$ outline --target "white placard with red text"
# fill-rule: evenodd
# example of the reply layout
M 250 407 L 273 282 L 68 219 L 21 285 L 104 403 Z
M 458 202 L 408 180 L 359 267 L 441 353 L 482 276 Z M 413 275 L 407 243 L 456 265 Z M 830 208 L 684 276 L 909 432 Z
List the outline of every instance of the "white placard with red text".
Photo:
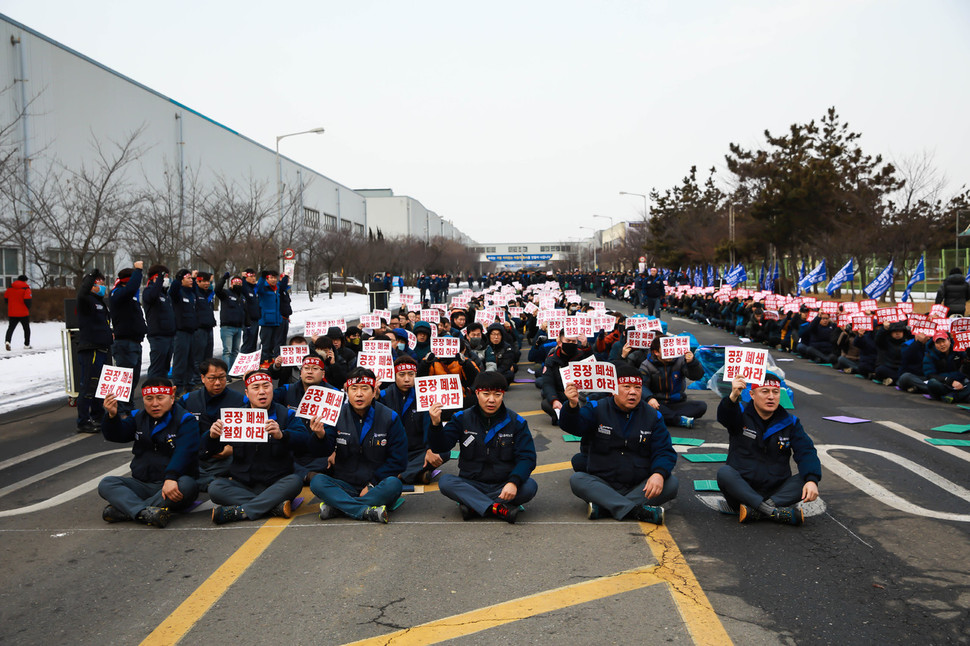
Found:
M 437 358 L 442 358 L 455 357 L 459 351 L 460 342 L 458 338 L 447 336 L 442 337 L 433 337 L 430 342 L 431 353 Z
M 441 318 L 440 311 L 435 308 L 422 308 L 420 311 L 419 320 L 425 321 L 431 323 L 438 323 Z
M 646 331 L 647 330 L 662 331 L 662 324 L 660 320 L 656 318 L 636 317 L 626 319 L 628 325 L 632 324 L 636 330 Z
M 388 340 L 369 339 L 369 340 L 362 341 L 362 351 L 367 352 L 392 354 L 392 342 Z
M 332 426 L 337 422 L 345 396 L 344 391 L 320 386 L 309 386 L 295 412 L 295 416 L 311 420 L 321 416 L 324 424 Z
M 221 440 L 225 442 L 255 442 L 264 443 L 268 441 L 268 436 L 266 432 L 266 419 L 267 411 L 263 409 L 241 408 L 225 408 L 220 411 L 223 424 Z
M 304 345 L 286 345 L 280 347 L 281 367 L 298 367 L 302 366 L 302 360 L 309 352 L 308 346 Z
M 416 300 L 416 296 L 414 294 L 410 294 L 400 293 L 399 298 L 401 305 L 406 307 L 407 309 L 411 309 Z
M 764 385 L 766 372 L 768 367 L 768 351 L 728 345 L 725 349 L 725 357 L 723 381 L 731 381 L 738 376 L 742 377 L 748 384 Z
M 412 350 L 416 347 L 417 341 L 416 336 L 411 330 L 406 330 L 407 335 L 408 339 L 408 348 Z
M 305 324 L 304 336 L 311 337 L 316 337 L 326 335 L 330 327 L 338 327 L 342 332 L 346 332 L 347 326 L 344 318 L 335 319 L 327 319 L 307 320 Z
M 627 345 L 635 349 L 648 349 L 656 333 L 654 330 L 632 330 L 627 333 Z
M 133 368 L 116 367 L 104 365 L 96 388 L 95 395 L 96 398 L 104 399 L 109 394 L 114 394 L 118 401 L 129 402 L 131 396 L 133 376 Z
M 372 353 L 363 351 L 357 355 L 357 366 L 372 370 L 375 374 L 378 382 L 389 382 L 394 381 L 393 359 L 390 353 Z
M 415 377 L 414 388 L 416 396 L 416 411 L 428 411 L 434 403 L 439 403 L 443 409 L 460 409 L 463 404 L 463 399 L 461 383 L 458 375 L 445 375 L 439 376 Z
M 244 354 L 242 353 L 238 354 L 229 373 L 230 376 L 242 376 L 251 371 L 259 368 L 260 364 L 260 357 L 261 353 L 258 350 L 251 353 Z
M 665 360 L 674 358 L 685 355 L 690 349 L 690 338 L 686 336 L 666 336 L 660 338 L 660 350 L 661 358 Z
M 390 310 L 386 309 L 376 309 L 371 313 L 388 322 L 389 323 L 391 316 Z
M 617 393 L 617 384 L 615 366 L 607 362 L 594 361 L 575 362 L 559 369 L 564 387 L 568 383 L 574 383 L 578 390 L 586 392 L 602 392 Z
M 377 329 L 381 327 L 381 317 L 376 314 L 365 314 L 360 316 L 360 327 L 362 328 Z

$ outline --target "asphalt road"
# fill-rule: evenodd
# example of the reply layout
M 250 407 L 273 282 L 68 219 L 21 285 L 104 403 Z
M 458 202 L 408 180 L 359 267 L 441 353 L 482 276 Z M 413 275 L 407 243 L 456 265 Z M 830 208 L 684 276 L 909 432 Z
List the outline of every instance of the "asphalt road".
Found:
M 210 523 L 207 502 L 162 530 L 131 524 L 105 525 L 95 485 L 106 473 L 123 472 L 130 457 L 125 446 L 74 434 L 73 410 L 63 405 L 33 408 L 0 417 L 0 531 L 4 567 L 0 587 L 0 642 L 14 644 L 235 643 L 344 643 L 378 637 L 373 643 L 547 644 L 714 643 L 762 644 L 967 643 L 970 623 L 970 448 L 932 446 L 923 437 L 968 437 L 929 430 L 946 423 L 970 423 L 970 412 L 799 361 L 779 363 L 796 388 L 795 411 L 823 454 L 822 503 L 800 528 L 763 523 L 739 525 L 734 517 L 714 511 L 716 494 L 693 491 L 693 481 L 712 479 L 719 464 L 678 461 L 680 493 L 667 512 L 667 527 L 585 519 L 585 506 L 568 491 L 568 461 L 575 449 L 539 410 L 538 392 L 530 382 L 513 386 L 506 398 L 508 407 L 527 416 L 539 449 L 538 494 L 514 526 L 495 520 L 461 521 L 456 505 L 434 490 L 407 496 L 387 526 L 347 520 L 320 521 L 308 503 L 296 517 L 215 527 Z M 709 413 L 692 429 L 673 429 L 673 436 L 704 439 L 703 447 L 685 447 L 692 453 L 723 452 L 727 433 L 713 420 L 717 399 L 710 391 L 688 391 L 709 404 Z M 705 344 L 736 344 L 734 336 L 674 318 L 669 331 L 688 331 Z M 844 414 L 871 420 L 851 426 L 821 419 Z M 531 378 L 523 362 L 519 378 Z

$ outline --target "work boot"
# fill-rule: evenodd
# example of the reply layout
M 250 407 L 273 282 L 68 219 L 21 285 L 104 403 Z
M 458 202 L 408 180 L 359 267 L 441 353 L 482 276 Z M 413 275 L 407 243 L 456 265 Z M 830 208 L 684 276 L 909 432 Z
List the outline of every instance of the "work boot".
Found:
M 212 520 L 215 524 L 220 525 L 232 522 L 235 522 L 247 519 L 245 512 L 241 506 L 215 506 L 212 512 Z
M 428 469 L 423 469 L 419 474 L 417 478 L 418 482 L 424 485 L 430 484 L 432 480 L 433 474 L 432 470 Z
M 319 473 L 314 471 L 310 471 L 305 475 L 304 480 L 304 485 L 309 485 L 313 478 Z
M 367 508 L 363 513 L 360 519 L 374 522 L 388 523 L 388 518 L 386 506 L 372 506 Z
M 804 523 L 804 515 L 802 509 L 798 506 L 791 507 L 779 507 L 771 514 L 770 518 L 775 522 L 782 524 L 789 524 L 798 526 Z
M 471 520 L 479 516 L 478 514 L 468 506 L 462 503 L 459 503 L 459 510 L 463 521 Z
M 595 520 L 607 517 L 610 515 L 603 510 L 600 506 L 594 503 L 590 502 L 588 504 L 587 518 L 590 520 Z
M 325 503 L 321 502 L 320 507 L 319 516 L 321 520 L 327 520 L 331 518 L 337 517 L 342 514 L 340 514 L 339 510 Z
M 739 508 L 739 523 L 747 523 L 757 521 L 762 519 L 766 516 L 756 509 L 740 503 Z
M 161 507 L 153 507 L 149 506 L 142 510 L 137 516 L 137 520 L 144 524 L 161 528 L 166 527 L 171 518 L 171 513 L 168 509 Z
M 105 522 L 112 523 L 122 522 L 131 520 L 130 516 L 112 505 L 108 504 L 103 510 L 102 517 Z
M 511 524 L 514 524 L 519 510 L 517 506 L 510 506 L 499 503 L 494 503 L 490 509 L 491 514 L 496 517 L 502 519 Z
M 292 504 L 290 500 L 285 500 L 277 505 L 270 511 L 270 515 L 274 517 L 287 518 L 292 518 Z
M 634 517 L 639 521 L 660 525 L 664 525 L 664 509 L 660 506 L 653 506 L 645 504 L 634 509 Z

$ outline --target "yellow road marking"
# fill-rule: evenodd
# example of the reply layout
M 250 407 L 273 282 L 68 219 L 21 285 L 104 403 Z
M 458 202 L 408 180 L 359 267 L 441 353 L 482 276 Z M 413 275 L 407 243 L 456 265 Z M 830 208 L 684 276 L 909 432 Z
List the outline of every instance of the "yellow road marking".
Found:
M 572 463 L 567 461 L 567 462 L 552 463 L 550 464 L 537 466 L 533 473 L 534 474 L 540 474 L 563 470 L 572 468 Z
M 544 411 L 540 410 L 531 410 L 533 411 L 529 411 L 518 413 L 519 415 L 524 417 L 540 415 L 546 414 Z
M 654 525 L 640 522 L 640 527 L 651 550 L 658 563 L 655 574 L 668 584 L 669 589 L 693 642 L 699 646 L 733 644 L 731 640 L 679 548 L 665 525 Z
M 282 532 L 293 519 L 270 518 L 182 603 L 142 642 L 142 646 L 176 645 L 187 633 L 225 593 L 228 589 Z
M 649 566 L 622 572 L 609 576 L 549 590 L 479 609 L 445 618 L 377 637 L 357 641 L 347 646 L 406 645 L 432 644 L 455 638 L 560 609 L 651 586 L 664 581 L 654 573 L 657 566 Z

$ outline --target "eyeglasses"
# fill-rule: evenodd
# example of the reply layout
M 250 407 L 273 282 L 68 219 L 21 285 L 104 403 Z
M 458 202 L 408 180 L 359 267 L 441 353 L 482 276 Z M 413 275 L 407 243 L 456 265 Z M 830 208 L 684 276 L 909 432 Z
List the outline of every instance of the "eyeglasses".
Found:
M 227 375 L 223 374 L 224 375 L 208 376 L 203 377 L 205 380 L 211 382 L 219 382 L 227 380 Z

